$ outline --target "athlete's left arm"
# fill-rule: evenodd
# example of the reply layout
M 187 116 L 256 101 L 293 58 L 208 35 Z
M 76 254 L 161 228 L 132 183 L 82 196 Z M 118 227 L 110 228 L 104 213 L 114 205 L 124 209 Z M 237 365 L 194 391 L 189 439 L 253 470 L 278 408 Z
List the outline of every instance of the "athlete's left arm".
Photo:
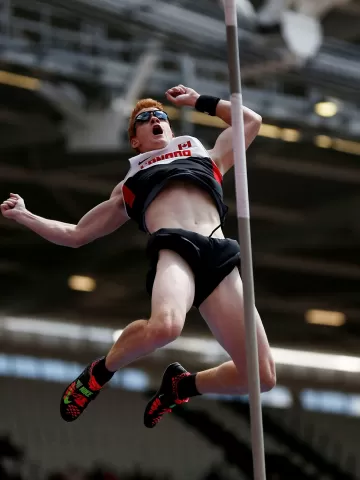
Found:
M 216 115 L 230 126 L 221 133 L 216 141 L 214 148 L 208 152 L 212 159 L 217 165 L 223 175 L 234 165 L 232 136 L 231 117 L 231 103 L 221 99 L 216 108 Z M 245 143 L 246 149 L 248 148 L 257 136 L 261 126 L 262 121 L 262 117 L 247 107 L 243 106 L 245 138 Z

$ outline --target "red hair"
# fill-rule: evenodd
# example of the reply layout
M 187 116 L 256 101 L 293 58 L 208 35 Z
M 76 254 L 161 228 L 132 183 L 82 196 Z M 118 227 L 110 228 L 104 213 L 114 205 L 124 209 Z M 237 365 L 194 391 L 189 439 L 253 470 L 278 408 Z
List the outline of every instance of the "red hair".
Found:
M 129 121 L 128 130 L 128 134 L 130 141 L 135 135 L 135 131 L 134 124 L 135 118 L 139 112 L 143 109 L 148 108 L 152 108 L 152 107 L 157 109 L 162 110 L 164 109 L 162 104 L 154 99 L 148 98 L 147 99 L 143 99 L 138 101 L 134 108 L 132 112 Z

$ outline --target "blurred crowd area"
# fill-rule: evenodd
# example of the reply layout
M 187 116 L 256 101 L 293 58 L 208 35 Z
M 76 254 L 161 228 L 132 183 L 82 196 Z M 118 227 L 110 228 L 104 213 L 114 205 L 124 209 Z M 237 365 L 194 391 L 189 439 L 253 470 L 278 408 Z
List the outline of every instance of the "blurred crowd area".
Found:
M 64 466 L 63 471 L 53 472 L 49 473 L 44 479 L 36 474 L 36 465 L 24 470 L 24 461 L 27 454 L 8 437 L 0 437 L 0 480 L 172 480 L 172 476 L 167 474 L 156 474 L 143 471 L 140 467 L 136 468 L 131 472 L 117 472 L 109 468 L 102 466 L 95 467 L 88 469 L 69 466 Z M 225 480 L 225 478 L 221 473 L 221 465 L 218 469 L 215 465 L 201 480 Z M 23 472 L 28 469 L 28 473 Z
M 128 473 L 118 473 L 104 467 L 95 468 L 87 472 L 71 467 L 62 472 L 54 473 L 50 474 L 46 480 L 138 480 L 171 480 L 171 476 L 160 476 L 152 474 L 148 474 L 138 470 Z M 18 479 L 22 480 L 26 479 Z
M 136 480 L 171 480 L 171 476 L 160 476 L 143 472 L 139 469 L 135 469 L 132 473 L 121 473 L 112 471 L 112 469 L 101 466 L 89 469 L 80 469 L 76 467 L 68 466 L 64 466 L 63 471 L 53 472 L 47 475 L 47 477 L 40 480 Z M 29 469 L 31 473 L 24 473 L 24 461 L 26 457 L 26 453 L 20 448 L 8 437 L 2 437 L 0 440 L 0 480 L 30 480 L 31 477 L 39 477 L 36 473 L 36 465 Z M 31 480 L 35 480 L 35 478 L 31 478 Z
M 130 473 L 126 473 L 118 474 L 104 468 L 99 468 L 87 473 L 85 473 L 76 469 L 69 469 L 63 473 L 56 473 L 49 476 L 47 480 L 172 480 L 171 475 L 157 474 L 143 472 L 139 470 L 135 470 Z M 201 480 L 226 480 L 215 467 L 211 472 L 206 474 Z
M 95 468 L 87 472 L 74 468 L 70 467 L 63 472 L 50 474 L 46 480 L 138 480 L 171 480 L 171 476 L 165 475 L 167 476 L 147 473 L 139 470 L 135 470 L 129 473 L 118 473 L 104 467 Z

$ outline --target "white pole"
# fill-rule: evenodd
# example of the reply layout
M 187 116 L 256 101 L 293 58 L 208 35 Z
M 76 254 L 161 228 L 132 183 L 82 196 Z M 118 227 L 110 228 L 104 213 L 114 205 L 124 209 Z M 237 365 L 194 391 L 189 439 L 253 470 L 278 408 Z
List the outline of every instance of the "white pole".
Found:
M 244 129 L 241 76 L 239 53 L 237 15 L 236 0 L 224 0 L 225 17 L 227 37 L 228 59 L 230 81 L 234 158 L 236 199 L 239 235 L 239 240 L 241 251 L 241 269 L 244 292 L 244 307 L 247 369 L 250 401 L 251 428 L 254 480 L 266 480 L 266 475 L 264 445 L 260 391 L 260 382 L 256 325 L 255 318 L 255 302 L 253 272 L 249 202 L 246 160 L 245 133 Z

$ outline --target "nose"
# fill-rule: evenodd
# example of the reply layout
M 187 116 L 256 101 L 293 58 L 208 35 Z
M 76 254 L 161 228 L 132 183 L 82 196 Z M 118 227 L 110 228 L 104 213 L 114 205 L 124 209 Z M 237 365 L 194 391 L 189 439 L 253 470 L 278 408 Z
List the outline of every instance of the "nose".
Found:
M 156 117 L 153 115 L 152 114 L 150 122 L 153 124 L 156 123 L 160 123 L 160 120 Z

